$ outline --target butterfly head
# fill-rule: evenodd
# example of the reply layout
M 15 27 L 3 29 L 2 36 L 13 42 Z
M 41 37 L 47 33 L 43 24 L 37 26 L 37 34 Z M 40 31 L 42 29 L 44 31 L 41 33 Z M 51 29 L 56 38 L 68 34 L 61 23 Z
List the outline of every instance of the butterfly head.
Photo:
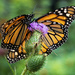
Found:
M 28 25 L 32 22 L 32 18 L 34 17 L 34 14 L 27 14 L 29 15 L 24 15 L 25 17 L 22 21 L 22 23 L 27 25 L 30 26 Z
M 28 20 L 30 21 L 34 16 L 34 14 L 28 14 L 27 17 Z

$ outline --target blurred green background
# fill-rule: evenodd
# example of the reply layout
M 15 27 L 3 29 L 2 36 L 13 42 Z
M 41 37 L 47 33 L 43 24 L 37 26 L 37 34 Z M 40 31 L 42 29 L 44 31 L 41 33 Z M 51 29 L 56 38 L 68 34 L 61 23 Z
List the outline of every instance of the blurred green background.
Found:
M 64 7 L 67 6 L 75 6 L 75 0 L 0 0 L 0 24 L 1 24 L 14 17 L 24 14 L 31 14 L 33 12 L 35 14 L 35 18 L 37 18 L 49 12 L 50 11 L 52 11 L 58 8 Z M 37 74 L 34 75 L 75 75 L 75 21 L 73 21 L 69 29 L 68 39 L 67 42 L 57 49 L 52 52 L 52 54 L 50 54 L 47 58 L 46 62 L 42 69 L 35 73 Z M 0 53 L 0 75 L 13 75 L 13 74 L 5 58 L 3 53 Z M 13 64 L 11 64 L 11 65 L 16 72 L 17 74 L 15 75 L 20 75 L 24 67 L 24 60 L 22 60 Z

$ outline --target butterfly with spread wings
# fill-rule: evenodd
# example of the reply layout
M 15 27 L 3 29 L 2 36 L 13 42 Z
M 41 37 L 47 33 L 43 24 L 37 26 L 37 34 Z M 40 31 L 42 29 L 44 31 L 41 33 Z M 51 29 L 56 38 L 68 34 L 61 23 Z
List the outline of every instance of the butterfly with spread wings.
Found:
M 42 42 L 42 46 L 40 51 L 39 54 L 43 54 L 46 53 L 47 55 L 51 53 L 51 51 L 57 48 L 63 44 L 66 40 L 68 36 L 68 28 L 70 25 L 72 21 L 75 17 L 75 6 L 68 6 L 70 7 L 65 7 L 58 9 L 53 12 L 50 12 L 43 16 L 38 18 L 37 20 L 36 18 L 35 22 L 40 23 L 41 23 L 47 26 L 48 28 L 47 34 L 41 36 Z M 2 48 L 6 48 L 9 49 L 7 56 L 7 58 L 9 62 L 10 63 L 14 63 L 19 60 L 25 58 L 26 58 L 26 50 L 24 50 L 26 41 L 29 40 L 29 39 L 33 33 L 32 31 L 27 28 L 30 27 L 30 23 L 34 22 L 34 21 L 31 21 L 32 17 L 33 19 L 34 14 L 29 14 L 31 15 L 22 15 L 12 19 L 1 25 L 1 29 L 3 37 L 1 45 Z

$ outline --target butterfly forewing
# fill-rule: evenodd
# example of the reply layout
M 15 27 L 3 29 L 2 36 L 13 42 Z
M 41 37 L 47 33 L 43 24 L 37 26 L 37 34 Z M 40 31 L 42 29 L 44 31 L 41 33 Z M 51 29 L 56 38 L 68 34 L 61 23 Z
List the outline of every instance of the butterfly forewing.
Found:
M 37 19 L 36 21 L 39 22 L 43 23 L 47 25 L 48 22 L 49 24 L 49 21 L 57 22 L 62 24 L 63 25 L 68 28 L 72 21 L 75 17 L 75 6 L 68 6 L 70 7 L 65 7 L 58 9 L 53 12 L 49 12 L 49 13 Z
M 15 48 L 13 46 L 17 47 L 15 46 L 17 46 L 18 48 L 21 43 L 22 43 L 23 39 L 24 36 L 27 28 L 27 25 L 24 24 L 23 21 L 25 18 L 26 17 L 22 15 L 22 16 L 17 17 L 8 21 L 2 25 L 3 37 L 1 46 L 4 48 L 13 49 Z M 11 46 L 12 46 L 12 47 L 11 48 Z
M 66 21 L 63 23 L 63 25 L 65 25 L 65 27 L 67 27 L 67 28 L 69 27 L 72 21 L 73 20 L 75 19 L 75 6 L 68 6 L 68 7 L 63 7 L 63 8 L 57 9 L 53 12 L 59 16 L 58 18 L 60 21 Z M 61 17 L 60 17 L 61 16 Z M 55 20 L 54 20 L 55 21 Z M 58 21 L 57 22 L 58 22 Z M 60 22 L 59 22 L 60 23 Z M 62 23 L 61 24 L 62 24 Z
M 5 23 L 4 22 L 1 26 L 2 34 L 5 33 L 9 32 L 7 31 L 9 30 L 19 24 L 20 24 L 20 23 L 24 18 L 25 20 L 25 15 L 20 15 L 22 16 L 18 16 L 10 20 Z

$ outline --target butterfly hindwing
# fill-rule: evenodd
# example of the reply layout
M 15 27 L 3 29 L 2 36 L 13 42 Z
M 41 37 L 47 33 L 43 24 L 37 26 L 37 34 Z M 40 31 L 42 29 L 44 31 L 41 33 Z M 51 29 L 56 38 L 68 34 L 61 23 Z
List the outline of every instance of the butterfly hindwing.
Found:
M 68 32 L 67 28 L 66 30 L 64 26 L 59 23 L 55 22 L 51 22 L 51 24 L 46 26 L 50 29 L 47 31 L 49 33 L 45 34 L 45 36 L 42 35 L 41 40 L 42 38 L 42 44 L 41 53 L 45 53 L 50 54 L 52 49 L 53 50 L 54 50 L 60 46 L 65 42 L 68 37 Z
M 20 53 L 14 50 L 9 50 L 7 56 L 8 62 L 10 63 L 14 63 L 24 58 L 26 58 L 26 54 L 22 53 L 24 52 Z
M 26 58 L 25 43 L 25 39 L 22 44 L 22 45 L 19 46 L 18 50 L 11 50 L 13 49 L 8 50 L 7 58 L 9 63 L 14 63 L 24 58 Z

